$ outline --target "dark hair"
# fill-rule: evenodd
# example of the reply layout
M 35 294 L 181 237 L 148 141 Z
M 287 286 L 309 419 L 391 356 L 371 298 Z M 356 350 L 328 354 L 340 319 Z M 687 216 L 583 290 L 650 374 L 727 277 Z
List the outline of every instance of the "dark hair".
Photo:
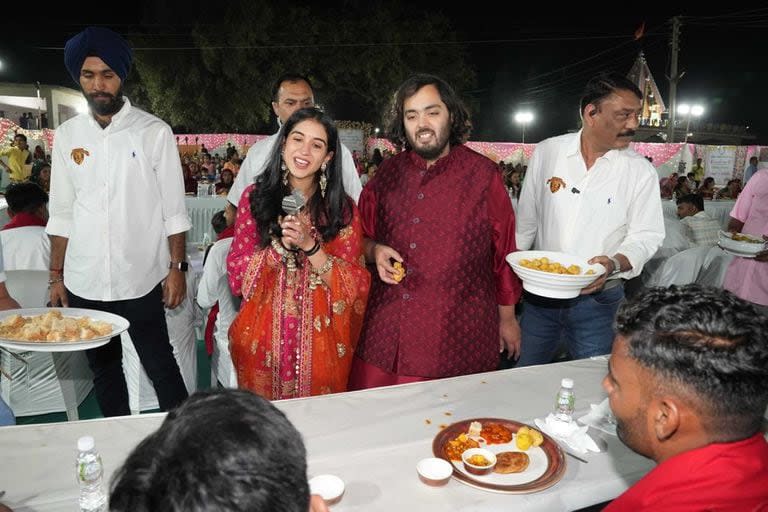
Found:
M 590 104 L 597 106 L 606 98 L 615 92 L 621 90 L 626 90 L 632 92 L 637 98 L 642 99 L 642 94 L 637 85 L 623 75 L 613 72 L 602 72 L 588 81 L 580 101 L 580 113 L 583 115 L 586 106 Z
M 224 215 L 224 210 L 216 212 L 213 216 L 211 220 L 211 224 L 216 234 L 220 234 L 227 226 L 227 222 Z
M 310 198 L 307 206 L 312 223 L 320 234 L 323 241 L 328 241 L 334 238 L 340 230 L 351 222 L 352 214 L 351 201 L 344 191 L 342 180 L 342 171 L 341 144 L 338 137 L 338 132 L 331 118 L 317 108 L 305 108 L 297 110 L 285 123 L 278 134 L 278 142 L 274 146 L 264 172 L 256 178 L 256 186 L 251 193 L 250 198 L 251 211 L 259 229 L 261 246 L 265 247 L 270 244 L 271 236 L 281 237 L 281 230 L 278 223 L 278 217 L 282 215 L 282 198 L 291 193 L 290 186 L 283 183 L 283 172 L 281 168 L 283 145 L 296 124 L 311 119 L 323 125 L 328 137 L 328 151 L 333 151 L 333 155 L 326 168 L 327 184 L 324 198 L 318 191 Z M 321 172 L 315 172 L 315 179 L 319 181 Z
M 22 182 L 9 185 L 6 190 L 5 195 L 8 205 L 8 209 L 15 214 L 23 212 L 28 213 L 33 213 L 41 207 L 47 204 L 49 200 L 49 196 L 38 184 L 30 182 Z
M 749 161 L 750 161 L 751 164 L 752 160 L 756 160 L 754 161 L 757 162 L 759 161 L 757 156 L 752 156 Z
M 710 176 L 711 177 L 706 177 L 703 181 L 702 186 L 704 186 L 710 183 L 714 184 L 715 180 L 714 178 Z
M 170 412 L 158 430 L 142 441 L 132 452 L 112 480 L 109 508 L 115 512 L 247 511 L 306 512 L 309 505 L 309 491 L 306 472 L 306 451 L 300 434 L 284 415 L 268 401 L 246 390 L 223 389 L 197 392 L 176 409 Z
M 710 434 L 722 441 L 743 439 L 759 431 L 768 400 L 768 318 L 753 305 L 724 290 L 694 285 L 653 288 L 619 308 L 616 321 L 616 331 L 627 340 L 630 356 L 669 384 L 667 388 L 673 390 L 683 386 L 697 397 L 703 407 L 701 421 Z
M 691 193 L 693 194 L 686 194 L 678 198 L 676 202 L 677 205 L 684 204 L 690 204 L 696 207 L 700 211 L 704 211 L 704 206 L 703 199 L 701 195 Z
M 297 73 L 287 73 L 280 76 L 274 83 L 272 89 L 272 101 L 279 102 L 279 98 L 278 96 L 280 87 L 284 82 L 295 83 L 301 81 L 306 82 L 310 89 L 314 90 L 313 86 L 309 79 L 305 76 Z
M 454 90 L 447 82 L 437 76 L 425 74 L 417 74 L 410 77 L 400 85 L 395 95 L 388 114 L 388 137 L 399 149 L 410 149 L 404 126 L 404 101 L 417 93 L 420 89 L 428 85 L 435 86 L 450 115 L 451 123 L 449 141 L 451 147 L 463 144 L 469 136 L 472 127 L 468 110 Z
M 27 138 L 25 135 L 20 133 L 16 133 L 14 136 L 14 140 L 16 138 L 20 138 L 25 142 L 27 142 Z

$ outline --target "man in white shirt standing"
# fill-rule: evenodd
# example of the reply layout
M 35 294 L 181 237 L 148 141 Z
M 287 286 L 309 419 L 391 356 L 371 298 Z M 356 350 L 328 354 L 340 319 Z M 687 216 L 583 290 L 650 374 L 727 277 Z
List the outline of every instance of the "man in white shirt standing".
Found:
M 275 83 L 272 90 L 272 107 L 280 126 L 294 113 L 301 108 L 313 107 L 315 105 L 312 87 L 308 78 L 302 75 L 292 73 L 281 76 Z M 262 173 L 278 139 L 278 133 L 259 141 L 250 147 L 237 175 L 228 195 L 228 201 L 237 207 L 244 189 L 254 182 L 255 177 Z M 342 171 L 343 185 L 346 192 L 357 204 L 362 189 L 362 185 L 351 153 L 347 147 L 342 144 Z
M 580 103 L 580 113 L 583 125 L 579 132 L 552 138 L 538 144 L 532 156 L 520 198 L 516 227 L 516 242 L 519 249 L 560 251 L 583 257 L 591 264 L 600 263 L 607 272 L 584 289 L 578 298 L 567 300 L 556 300 L 525 293 L 521 325 L 522 336 L 521 355 L 516 366 L 548 363 L 554 358 L 560 339 L 566 340 L 571 357 L 578 359 L 611 352 L 614 335 L 613 324 L 614 316 L 623 297 L 623 281 L 636 276 L 662 243 L 664 236 L 663 217 L 656 171 L 645 158 L 628 148 L 638 123 L 642 96 L 640 90 L 623 75 L 603 73 L 590 80 Z
M 188 396 L 170 344 L 163 305 L 172 309 L 180 304 L 186 293 L 185 232 L 191 228 L 185 205 L 181 165 L 171 128 L 161 120 L 134 107 L 122 94 L 122 86 L 131 66 L 132 50 L 121 36 L 106 28 L 90 27 L 69 40 L 65 47 L 65 64 L 72 78 L 79 83 L 91 111 L 70 119 L 57 129 L 53 150 L 49 209 L 50 216 L 46 231 L 51 237 L 50 295 L 52 304 L 108 311 L 127 318 L 130 323 L 129 331 L 139 357 L 157 393 L 161 410 L 171 410 Z M 119 336 L 106 345 L 86 352 L 94 377 L 97 400 L 105 416 L 128 415 L 129 411 L 127 388 L 122 368 L 122 349 Z

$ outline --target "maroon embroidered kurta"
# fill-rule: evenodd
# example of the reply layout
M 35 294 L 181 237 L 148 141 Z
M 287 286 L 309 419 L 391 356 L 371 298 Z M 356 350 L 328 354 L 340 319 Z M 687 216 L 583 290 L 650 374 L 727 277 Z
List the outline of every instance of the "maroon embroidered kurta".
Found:
M 516 304 L 521 292 L 520 283 L 505 260 L 507 254 L 515 251 L 514 214 L 499 171 L 492 161 L 463 146 L 458 146 L 428 169 L 424 160 L 410 150 L 386 160 L 363 190 L 359 204 L 365 235 L 375 241 L 392 247 L 403 257 L 407 275 L 399 285 L 388 285 L 374 275 L 363 331 L 356 355 L 363 360 L 393 374 L 437 378 L 494 370 L 499 362 L 498 305 Z

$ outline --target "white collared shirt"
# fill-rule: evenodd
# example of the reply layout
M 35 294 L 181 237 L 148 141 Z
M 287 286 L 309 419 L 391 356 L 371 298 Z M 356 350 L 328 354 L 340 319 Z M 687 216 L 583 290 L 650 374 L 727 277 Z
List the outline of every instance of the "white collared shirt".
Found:
M 191 226 L 184 200 L 184 186 L 178 151 L 170 127 L 161 120 L 132 106 L 126 97 L 125 104 L 103 130 L 90 113 L 77 116 L 62 124 L 56 131 L 52 157 L 48 234 L 68 238 L 64 267 L 64 285 L 76 295 L 92 300 L 113 301 L 143 297 L 167 276 L 170 257 L 167 236 L 188 231 Z
M 0 238 L 2 242 L 2 248 L 5 270 L 37 270 L 48 271 L 50 267 L 50 240 L 42 226 L 25 226 L 0 231 Z
M 630 149 L 611 150 L 597 160 L 588 171 L 580 147 L 581 131 L 544 140 L 537 145 L 530 161 L 519 201 L 516 219 L 516 242 L 519 250 L 535 249 L 566 252 L 587 259 L 601 255 L 613 256 L 617 253 L 625 254 L 633 268 L 618 275 L 622 278 L 629 279 L 640 274 L 643 266 L 654 254 L 664 239 L 664 226 L 657 174 L 651 164 L 643 157 Z
M 264 172 L 272 151 L 278 140 L 279 132 L 254 143 L 249 149 L 227 197 L 230 203 L 237 206 L 245 189 L 254 182 L 255 178 Z M 342 162 L 342 178 L 345 191 L 357 204 L 362 189 L 362 185 L 351 153 L 345 145 L 341 144 Z

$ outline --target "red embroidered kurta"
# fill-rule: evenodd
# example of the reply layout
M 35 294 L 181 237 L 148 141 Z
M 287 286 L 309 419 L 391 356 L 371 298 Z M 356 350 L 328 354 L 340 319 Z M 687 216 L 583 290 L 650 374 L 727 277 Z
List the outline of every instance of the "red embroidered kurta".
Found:
M 375 274 L 357 355 L 365 361 L 393 374 L 437 378 L 494 370 L 499 362 L 498 305 L 515 305 L 521 294 L 520 283 L 505 260 L 507 254 L 515 251 L 514 214 L 498 168 L 492 161 L 463 146 L 458 146 L 428 169 L 425 160 L 409 150 L 385 161 L 363 191 L 359 203 L 365 235 L 375 241 L 393 247 L 403 258 L 407 276 L 397 286 L 384 283 Z
M 732 443 L 713 444 L 677 455 L 661 463 L 627 491 L 605 508 L 603 512 L 637 512 L 650 511 L 683 512 L 693 511 L 732 512 L 755 512 L 768 510 L 768 444 L 759 432 L 750 438 Z

